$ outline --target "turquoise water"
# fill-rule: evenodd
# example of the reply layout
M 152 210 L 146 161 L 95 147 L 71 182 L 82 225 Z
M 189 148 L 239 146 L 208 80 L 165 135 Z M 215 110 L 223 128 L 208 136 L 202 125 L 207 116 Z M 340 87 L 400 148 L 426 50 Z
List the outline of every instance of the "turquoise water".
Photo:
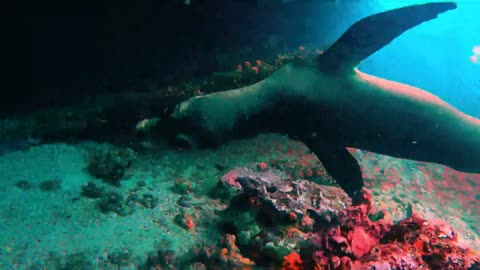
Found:
M 461 173 L 444 166 L 385 156 L 357 149 L 347 149 L 360 166 L 365 186 L 364 201 L 354 207 L 348 195 L 335 182 L 317 156 L 301 141 L 276 134 L 262 134 L 252 139 L 242 139 L 223 144 L 217 149 L 178 149 L 158 139 L 163 134 L 137 129 L 138 133 L 105 142 L 86 137 L 72 138 L 65 132 L 46 142 L 24 137 L 12 143 L 0 145 L 0 269 L 227 269 L 280 269 L 285 270 L 316 269 L 401 269 L 388 266 L 411 263 L 412 269 L 421 264 L 427 269 L 443 269 L 435 261 L 465 269 L 461 265 L 480 250 L 480 175 Z M 459 8 L 410 30 L 364 61 L 359 68 L 364 72 L 419 87 L 439 96 L 459 109 L 475 117 L 480 117 L 480 64 L 475 61 L 475 47 L 479 45 L 480 5 L 470 1 L 459 1 Z M 356 21 L 371 14 L 421 1 L 358 1 L 346 0 L 323 3 L 312 9 L 308 23 L 312 31 L 311 42 L 317 47 L 325 48 Z M 81 122 L 83 114 L 91 117 L 84 122 L 92 124 L 95 131 L 122 126 L 108 125 L 109 120 L 129 122 L 135 119 L 147 124 L 148 110 L 124 119 L 113 112 L 98 115 L 73 108 L 66 113 L 42 114 L 29 126 L 23 118 L 13 119 L 15 126 L 41 129 L 40 123 L 49 123 L 48 129 L 77 132 L 88 125 Z M 63 125 L 46 121 L 57 114 Z M 476 256 L 476 265 L 468 269 L 480 269 L 480 256 Z M 132 105 L 126 114 L 134 114 L 136 107 Z M 135 122 L 128 126 L 128 130 L 138 127 Z M 328 12 L 322 13 L 321 7 L 329 6 Z M 254 61 L 257 73 L 261 62 Z M 118 95 L 112 103 L 119 107 Z M 320 126 L 319 133 L 330 127 Z M 0 130 L 8 126 L 0 123 Z M 87 103 L 88 111 L 94 106 Z
M 363 66 L 365 71 L 374 73 L 380 76 L 394 79 L 426 89 L 439 96 L 458 108 L 476 117 L 480 117 L 480 63 L 473 63 L 470 58 L 474 54 L 472 51 L 474 47 L 480 45 L 480 32 L 477 28 L 480 24 L 480 2 L 468 1 L 457 1 L 458 5 L 457 9 L 442 15 L 437 19 L 419 26 L 401 36 L 391 44 L 366 61 Z M 395 6 L 394 1 L 384 1 L 384 6 L 389 8 Z
M 461 110 L 476 117 L 480 117 L 480 64 L 471 62 L 472 51 L 475 46 L 480 45 L 480 33 L 479 29 L 480 21 L 480 2 L 468 0 L 459 0 L 457 9 L 440 15 L 437 19 L 429 21 L 414 28 L 403 34 L 386 47 L 378 51 L 362 63 L 360 67 L 363 71 L 394 80 L 420 87 L 434 93 Z M 327 5 L 329 6 L 329 12 L 320 16 L 313 15 L 317 10 L 312 11 L 309 26 L 312 31 L 316 33 L 316 42 L 331 42 L 350 25 L 362 17 L 386 10 L 413 4 L 430 2 L 407 0 L 403 1 L 383 0 L 374 1 L 339 1 L 335 4 L 318 4 L 318 10 Z

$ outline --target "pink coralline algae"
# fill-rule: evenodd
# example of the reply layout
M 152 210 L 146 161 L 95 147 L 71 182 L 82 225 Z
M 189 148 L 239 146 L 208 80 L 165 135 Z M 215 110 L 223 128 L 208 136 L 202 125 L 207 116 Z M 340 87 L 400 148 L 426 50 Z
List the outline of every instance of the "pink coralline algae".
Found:
M 472 249 L 461 245 L 457 239 L 457 233 L 445 222 L 437 220 L 425 220 L 415 213 L 396 224 L 387 218 L 387 213 L 374 209 L 371 192 L 366 189 L 362 190 L 362 197 L 356 205 L 352 205 L 352 201 L 339 187 L 321 185 L 305 180 L 292 180 L 281 171 L 255 166 L 251 168 L 237 168 L 226 174 L 220 181 L 220 185 L 234 187 L 237 195 L 255 199 L 255 213 L 260 213 L 263 218 L 267 216 L 270 223 L 268 227 L 259 223 L 261 233 L 252 239 L 253 243 L 243 245 L 242 254 L 248 254 L 255 250 L 255 256 L 250 256 L 253 262 L 261 264 L 261 259 L 268 255 L 274 257 L 271 250 L 276 248 L 281 250 L 288 249 L 292 255 L 298 253 L 297 260 L 301 259 L 302 269 L 326 270 L 371 269 L 480 269 L 480 256 Z M 279 230 L 274 227 L 285 229 Z

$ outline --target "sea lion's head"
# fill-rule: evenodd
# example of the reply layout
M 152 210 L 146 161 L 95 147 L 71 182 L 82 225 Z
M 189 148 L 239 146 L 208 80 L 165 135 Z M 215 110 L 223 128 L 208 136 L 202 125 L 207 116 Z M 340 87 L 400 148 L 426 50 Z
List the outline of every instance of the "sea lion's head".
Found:
M 204 96 L 198 96 L 189 99 L 178 104 L 171 116 L 172 123 L 170 124 L 175 133 L 175 137 L 173 140 L 173 144 L 178 148 L 199 148 L 210 147 L 218 145 L 220 142 L 219 138 L 223 135 L 217 129 L 216 131 L 214 124 L 217 116 L 212 112 L 211 103 L 209 106 L 208 98 Z

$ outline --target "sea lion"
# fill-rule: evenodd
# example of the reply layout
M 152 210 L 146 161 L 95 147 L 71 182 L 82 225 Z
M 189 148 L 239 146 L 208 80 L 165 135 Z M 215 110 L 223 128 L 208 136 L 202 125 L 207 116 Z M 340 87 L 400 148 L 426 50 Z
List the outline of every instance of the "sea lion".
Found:
M 172 115 L 175 127 L 194 144 L 201 146 L 217 145 L 233 138 L 239 138 L 264 132 L 279 132 L 303 141 L 319 158 L 327 170 L 350 195 L 361 189 L 363 182 L 360 166 L 345 148 L 352 147 L 400 158 L 442 164 L 467 173 L 480 173 L 480 120 L 464 114 L 436 96 L 416 87 L 380 78 L 363 73 L 356 68 L 361 61 L 388 44 L 399 35 L 421 23 L 436 18 L 439 14 L 456 8 L 456 3 L 442 2 L 408 6 L 372 15 L 355 23 L 330 47 L 316 59 L 288 64 L 264 80 L 249 86 L 192 98 L 179 104 Z

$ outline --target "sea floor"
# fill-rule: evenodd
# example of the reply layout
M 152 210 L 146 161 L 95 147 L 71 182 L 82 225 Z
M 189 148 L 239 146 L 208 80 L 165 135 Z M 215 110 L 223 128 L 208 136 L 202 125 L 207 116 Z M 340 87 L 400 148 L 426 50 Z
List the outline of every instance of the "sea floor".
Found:
M 170 250 L 180 257 L 201 244 L 214 245 L 221 236 L 215 222 L 218 218 L 215 213 L 227 207 L 224 203 L 211 197 L 209 192 L 217 183 L 221 176 L 233 168 L 259 162 L 272 163 L 281 159 L 297 166 L 311 161 L 311 155 L 303 144 L 277 135 L 261 135 L 254 139 L 235 141 L 216 150 L 195 151 L 187 150 L 179 151 L 166 148 L 147 148 L 135 153 L 136 157 L 126 178 L 120 181 L 120 185 L 114 186 L 92 176 L 88 171 L 89 151 L 99 145 L 96 141 L 71 144 L 62 143 L 39 145 L 22 150 L 3 153 L 0 157 L 0 269 L 137 269 L 146 263 L 148 256 L 160 249 Z M 400 221 L 414 212 L 428 219 L 442 219 L 451 224 L 463 242 L 476 251 L 480 251 L 480 175 L 461 174 L 443 166 L 424 164 L 382 156 L 367 152 L 351 149 L 356 158 L 360 161 L 367 188 L 371 190 L 375 207 L 386 210 L 394 221 Z M 155 203 L 150 205 L 141 204 L 136 201 L 130 206 L 128 214 L 100 211 L 99 200 L 82 196 L 82 188 L 90 182 L 109 191 L 128 197 L 133 194 L 140 196 L 147 194 L 155 199 Z M 188 222 L 179 222 L 178 216 L 185 216 L 186 210 L 196 226 L 189 226 Z M 188 188 L 183 193 L 174 187 L 180 182 Z M 311 176 L 307 168 L 306 172 L 298 172 L 300 176 Z

